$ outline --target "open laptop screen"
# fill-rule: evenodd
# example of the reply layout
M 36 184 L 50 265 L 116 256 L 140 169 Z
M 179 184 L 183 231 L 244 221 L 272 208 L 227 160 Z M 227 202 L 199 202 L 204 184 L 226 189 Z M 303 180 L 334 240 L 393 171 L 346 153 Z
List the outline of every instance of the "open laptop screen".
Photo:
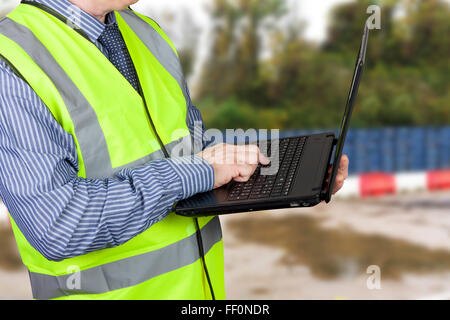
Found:
M 350 123 L 351 116 L 353 111 L 358 91 L 363 69 L 365 61 L 368 39 L 369 33 L 369 29 L 366 22 L 363 36 L 361 45 L 358 56 L 347 102 L 345 111 L 340 130 L 339 137 L 337 143 L 330 182 L 330 186 L 334 185 L 335 180 L 338 170 L 339 164 L 341 160 L 343 149 L 345 142 Z M 328 203 L 331 199 L 332 191 L 332 187 L 329 187 L 325 199 Z

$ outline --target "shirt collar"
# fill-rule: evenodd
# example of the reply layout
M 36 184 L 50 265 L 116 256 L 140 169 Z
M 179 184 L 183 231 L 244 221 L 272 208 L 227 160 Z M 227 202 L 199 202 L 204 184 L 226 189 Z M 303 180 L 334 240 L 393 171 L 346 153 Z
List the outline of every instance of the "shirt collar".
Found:
M 114 13 L 109 13 L 106 20 L 108 24 L 103 23 L 96 18 L 82 10 L 67 0 L 34 0 L 34 1 L 42 4 L 56 11 L 61 14 L 83 30 L 88 36 L 92 41 L 97 41 L 98 39 L 105 29 L 107 25 L 114 24 L 116 23 L 116 19 Z

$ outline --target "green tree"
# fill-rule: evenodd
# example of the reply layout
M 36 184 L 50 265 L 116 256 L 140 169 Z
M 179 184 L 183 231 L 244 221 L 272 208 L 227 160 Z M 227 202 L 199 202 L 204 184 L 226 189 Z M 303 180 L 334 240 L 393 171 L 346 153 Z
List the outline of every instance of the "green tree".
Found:
M 285 9 L 285 0 L 214 0 L 210 11 L 215 24 L 213 31 L 213 43 L 211 52 L 203 70 L 200 88 L 200 96 L 212 95 L 219 99 L 224 99 L 232 95 L 237 95 L 243 97 L 248 97 L 258 83 L 259 75 L 259 59 L 262 48 L 260 33 L 269 18 L 275 18 L 282 15 Z
M 270 128 L 333 128 L 339 125 L 344 105 L 346 101 L 356 53 L 359 47 L 365 21 L 368 17 L 366 10 L 369 5 L 380 4 L 382 13 L 381 30 L 371 30 L 366 68 L 352 122 L 354 126 L 367 127 L 393 125 L 441 125 L 450 123 L 450 84 L 448 54 L 450 47 L 448 34 L 450 30 L 450 6 L 443 0 L 407 0 L 403 1 L 385 0 L 380 1 L 358 0 L 336 6 L 332 12 L 326 41 L 321 45 L 310 43 L 303 38 L 301 22 L 285 14 L 286 1 L 274 1 L 215 0 L 212 12 L 217 15 L 218 22 L 214 32 L 213 50 L 205 67 L 201 84 L 202 96 L 207 102 L 204 107 L 210 123 L 220 128 L 259 126 Z M 270 54 L 264 56 L 260 55 L 263 41 L 269 39 L 270 46 L 265 48 Z

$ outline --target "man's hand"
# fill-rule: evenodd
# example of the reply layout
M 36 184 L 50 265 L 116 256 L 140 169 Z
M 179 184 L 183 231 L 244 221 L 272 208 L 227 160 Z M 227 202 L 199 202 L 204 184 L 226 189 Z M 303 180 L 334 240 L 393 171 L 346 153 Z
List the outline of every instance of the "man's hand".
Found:
M 258 147 L 254 145 L 237 145 L 224 144 L 222 143 L 206 149 L 198 155 L 206 161 L 213 167 L 215 176 L 214 189 L 218 188 L 232 181 L 243 182 L 248 181 L 255 171 L 259 164 L 268 165 L 270 162 L 260 151 Z
M 346 178 L 348 177 L 349 159 L 346 155 L 342 155 L 341 160 L 339 166 L 338 172 L 336 176 L 335 181 L 333 188 L 333 195 L 337 193 L 343 186 Z M 331 175 L 332 168 L 330 167 L 328 173 L 329 171 L 329 175 Z M 327 182 L 329 182 L 329 178 L 328 177 Z
M 270 165 L 270 160 L 262 154 L 257 146 L 253 145 L 231 145 L 222 143 L 206 149 L 198 155 L 206 161 L 213 167 L 215 176 L 214 189 L 215 189 L 227 184 L 233 180 L 237 182 L 244 182 L 248 181 L 255 171 L 259 164 L 266 165 Z M 341 160 L 333 189 L 333 194 L 337 193 L 343 186 L 345 180 L 348 176 L 349 159 L 346 155 L 342 155 Z M 331 174 L 331 167 L 328 172 Z

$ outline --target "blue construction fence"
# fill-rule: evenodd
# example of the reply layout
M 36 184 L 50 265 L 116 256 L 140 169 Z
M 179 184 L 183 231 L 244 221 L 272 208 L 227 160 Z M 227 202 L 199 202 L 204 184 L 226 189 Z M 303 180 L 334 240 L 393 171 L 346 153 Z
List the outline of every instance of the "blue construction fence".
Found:
M 371 129 L 353 129 L 349 131 L 344 149 L 345 154 L 349 155 L 350 161 L 350 174 L 373 172 L 388 172 L 424 171 L 450 168 L 450 126 L 443 127 L 391 127 Z M 297 130 L 293 131 L 284 131 L 280 134 L 283 137 L 303 135 L 318 132 L 323 132 L 327 130 Z M 328 130 L 333 131 L 337 134 L 338 130 Z
M 370 129 L 351 129 L 348 134 L 345 145 L 344 152 L 350 157 L 350 174 L 366 173 L 371 172 L 387 172 L 385 173 L 416 171 L 425 171 L 450 168 L 450 126 L 442 127 L 390 127 Z M 281 137 L 299 136 L 321 132 L 333 132 L 337 135 L 339 130 L 290 130 L 280 132 Z

